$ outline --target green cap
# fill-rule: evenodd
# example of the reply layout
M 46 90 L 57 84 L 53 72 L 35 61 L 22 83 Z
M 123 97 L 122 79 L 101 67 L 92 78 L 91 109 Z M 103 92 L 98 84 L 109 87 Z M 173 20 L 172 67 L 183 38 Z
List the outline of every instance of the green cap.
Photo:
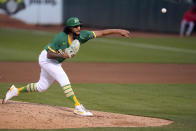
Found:
M 76 17 L 70 17 L 66 22 L 66 26 L 71 27 L 81 25 L 81 24 L 78 18 Z

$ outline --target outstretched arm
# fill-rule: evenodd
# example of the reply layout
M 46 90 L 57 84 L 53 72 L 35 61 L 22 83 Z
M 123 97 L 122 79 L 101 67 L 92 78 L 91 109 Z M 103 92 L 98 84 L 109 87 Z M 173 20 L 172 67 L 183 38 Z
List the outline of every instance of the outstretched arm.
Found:
M 130 32 L 126 30 L 120 29 L 107 29 L 103 30 L 98 30 L 93 32 L 96 34 L 96 37 L 100 37 L 109 35 L 114 34 L 118 34 L 125 37 L 129 38 L 130 36 Z

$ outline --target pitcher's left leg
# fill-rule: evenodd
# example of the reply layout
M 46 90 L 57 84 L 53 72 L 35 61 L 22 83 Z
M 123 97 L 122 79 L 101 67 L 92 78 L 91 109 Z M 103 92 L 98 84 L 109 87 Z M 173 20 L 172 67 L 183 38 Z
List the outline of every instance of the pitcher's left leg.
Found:
M 86 116 L 93 116 L 93 114 L 84 108 L 83 105 L 80 104 L 77 99 L 72 89 L 70 84 L 66 85 L 63 87 L 63 88 L 65 96 L 71 100 L 74 104 L 75 106 L 74 113 L 79 115 Z
M 58 82 L 64 91 L 65 96 L 73 102 L 75 106 L 80 105 L 80 104 L 75 95 L 71 87 L 71 85 L 69 79 L 67 75 L 64 71 L 61 65 L 62 64 L 48 64 L 47 67 L 43 67 L 46 68 L 47 68 L 48 73 Z
M 64 91 L 65 96 L 69 99 L 74 103 L 75 107 L 74 113 L 79 114 L 77 115 L 88 116 L 92 116 L 93 114 L 84 108 L 79 102 L 76 97 L 72 88 L 71 89 L 71 85 L 69 79 L 67 75 L 64 71 L 61 65 L 62 64 L 50 64 L 47 66 L 47 70 L 50 75 L 54 78 L 56 79 L 56 80 L 60 85 Z M 49 70 L 52 69 L 54 70 Z
M 71 87 L 71 84 L 67 84 L 69 85 L 65 85 L 63 88 L 65 96 L 73 102 L 75 106 L 81 105 L 80 104 L 75 95 Z

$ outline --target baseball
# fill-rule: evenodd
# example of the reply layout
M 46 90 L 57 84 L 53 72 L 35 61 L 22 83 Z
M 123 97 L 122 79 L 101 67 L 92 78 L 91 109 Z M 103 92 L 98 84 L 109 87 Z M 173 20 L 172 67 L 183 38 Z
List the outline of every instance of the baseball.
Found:
M 167 11 L 167 9 L 166 8 L 162 8 L 161 11 L 162 13 L 166 13 Z

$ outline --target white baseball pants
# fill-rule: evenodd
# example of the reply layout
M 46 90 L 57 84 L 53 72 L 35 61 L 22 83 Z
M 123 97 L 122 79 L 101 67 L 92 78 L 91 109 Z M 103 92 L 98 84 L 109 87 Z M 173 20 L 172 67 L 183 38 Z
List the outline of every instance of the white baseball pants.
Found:
M 189 21 L 183 20 L 182 19 L 180 30 L 180 35 L 183 36 L 184 36 L 184 31 L 186 36 L 190 36 L 194 27 L 194 25 L 195 25 L 193 21 L 187 22 Z M 187 24 L 188 26 L 187 31 L 186 28 Z M 186 30 L 186 31 L 185 32 L 185 30 Z
M 61 87 L 65 86 L 66 85 L 70 84 L 70 83 L 69 79 L 67 75 L 64 71 L 61 65 L 63 64 L 59 63 L 58 62 L 58 61 L 52 59 L 48 59 L 47 56 L 47 51 L 45 50 L 43 50 L 40 55 L 39 58 L 39 63 L 41 67 L 40 80 L 36 83 L 37 89 L 40 92 L 46 91 L 54 81 L 55 80 L 59 83 Z

